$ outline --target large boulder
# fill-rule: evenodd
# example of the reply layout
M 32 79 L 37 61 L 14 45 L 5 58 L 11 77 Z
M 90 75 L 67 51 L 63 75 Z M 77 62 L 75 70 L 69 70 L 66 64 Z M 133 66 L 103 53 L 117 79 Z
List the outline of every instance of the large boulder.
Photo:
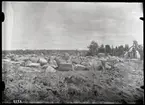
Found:
M 88 62 L 83 61 L 82 63 L 81 61 L 81 65 L 88 67 L 90 66 Z
M 70 57 L 71 56 L 67 53 L 65 53 L 63 57 L 63 59 L 67 61 Z
M 108 61 L 107 60 L 107 59 L 102 57 L 103 58 L 96 59 L 104 62 Z
M 97 55 L 99 58 L 104 57 L 106 57 L 105 53 L 98 53 L 98 55 Z
M 46 72 L 56 72 L 56 70 L 52 67 L 49 65 L 48 65 L 45 71 Z
M 76 58 L 71 58 L 72 63 L 77 64 L 81 64 L 82 61 L 81 60 L 79 57 L 74 57 Z
M 11 61 L 12 64 L 17 64 L 22 65 L 26 62 L 22 61 Z
M 90 56 L 86 56 L 87 59 L 92 59 L 94 57 Z
M 91 60 L 92 61 L 88 63 L 91 65 L 91 69 L 95 70 L 99 70 L 102 69 L 102 62 L 99 60 L 93 60 L 95 59 Z
M 46 64 L 40 67 L 43 69 L 46 69 L 49 65 L 50 64 Z
M 9 54 L 6 56 L 11 57 L 15 56 L 15 54 Z
M 105 64 L 105 68 L 107 69 L 111 69 L 111 65 L 107 62 Z
M 12 60 L 10 61 L 18 61 L 16 56 L 15 55 L 13 56 L 8 57 Z
M 58 66 L 58 68 L 60 64 L 67 63 L 67 62 L 60 57 L 57 57 L 53 60 L 55 60 Z
M 22 61 L 20 65 L 21 66 L 25 66 L 27 61 Z
M 49 63 L 53 68 L 57 68 L 58 66 L 57 62 L 53 59 L 50 59 Z
M 37 57 L 37 55 L 36 54 L 32 54 L 29 56 L 33 57 Z
M 29 60 L 29 57 L 21 56 L 17 56 L 13 57 L 12 61 L 19 61 L 17 62 L 21 61 L 25 61 Z
M 126 70 L 124 69 L 130 66 L 128 65 L 127 65 L 124 63 L 117 63 L 113 66 L 116 68 L 120 70 Z
M 69 71 L 73 70 L 73 65 L 70 63 L 61 63 L 63 64 L 59 64 L 58 70 L 61 71 Z
M 29 57 L 23 56 L 24 57 L 20 57 L 20 60 L 26 61 L 29 60 Z
M 49 62 L 50 61 L 50 57 L 49 56 L 45 56 L 44 59 L 48 60 L 46 61 Z
M 3 62 L 10 62 L 12 60 L 8 59 L 2 59 Z
M 25 66 L 28 67 L 40 67 L 40 63 L 29 63 Z
M 110 56 L 107 60 L 107 61 L 116 63 L 120 61 L 120 59 L 118 57 L 114 56 Z
M 74 67 L 74 70 L 78 70 L 76 71 L 81 70 L 87 70 L 89 69 L 85 66 L 80 64 L 76 64 Z
M 40 59 L 39 57 L 38 64 L 39 62 L 41 66 L 44 65 L 48 63 L 46 59 L 41 57 Z
M 23 63 L 22 66 L 26 66 L 31 63 L 33 63 L 29 60 L 25 62 L 24 61 L 24 65 Z
M 34 63 L 37 63 L 39 59 L 38 57 L 31 57 L 29 60 Z

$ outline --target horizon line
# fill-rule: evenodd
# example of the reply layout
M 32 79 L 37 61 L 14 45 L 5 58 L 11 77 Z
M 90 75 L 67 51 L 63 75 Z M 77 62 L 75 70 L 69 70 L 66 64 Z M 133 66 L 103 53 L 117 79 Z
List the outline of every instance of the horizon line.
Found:
M 11 51 L 22 50 L 26 51 L 24 50 L 89 50 L 87 49 L 10 49 L 12 50 L 8 49 L 2 49 L 2 51 Z

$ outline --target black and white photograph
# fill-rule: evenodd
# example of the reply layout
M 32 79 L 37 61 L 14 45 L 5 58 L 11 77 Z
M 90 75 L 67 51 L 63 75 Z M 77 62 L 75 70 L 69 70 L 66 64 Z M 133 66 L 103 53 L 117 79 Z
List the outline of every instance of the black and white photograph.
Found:
M 143 15 L 143 2 L 48 2 L 8 1 L 2 1 L 2 11 L 4 14 L 5 18 L 2 24 L 2 78 L 5 88 L 2 93 L 2 103 L 57 103 L 75 103 L 102 104 L 144 104 L 144 57 L 143 22 L 144 24 Z

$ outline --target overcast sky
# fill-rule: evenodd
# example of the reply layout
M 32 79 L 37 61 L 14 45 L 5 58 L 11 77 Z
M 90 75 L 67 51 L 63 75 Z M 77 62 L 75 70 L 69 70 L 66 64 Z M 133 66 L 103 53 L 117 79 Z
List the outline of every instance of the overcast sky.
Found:
M 133 40 L 137 40 L 139 44 L 143 44 L 143 22 L 139 18 L 143 16 L 142 7 L 142 3 L 105 3 L 97 3 L 69 2 L 43 2 L 3 2 L 2 10 L 5 14 L 5 21 L 2 27 L 2 48 L 10 50 L 17 49 L 86 49 L 92 40 L 96 41 L 99 45 L 104 44 L 109 44 L 115 46 L 127 44 L 131 45 Z

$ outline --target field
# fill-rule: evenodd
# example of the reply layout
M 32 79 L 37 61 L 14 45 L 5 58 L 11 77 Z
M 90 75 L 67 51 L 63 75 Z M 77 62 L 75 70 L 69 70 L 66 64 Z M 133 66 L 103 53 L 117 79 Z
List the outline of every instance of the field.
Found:
M 136 59 L 127 59 L 111 56 L 100 57 L 94 56 L 96 57 L 86 56 L 78 56 L 74 54 L 63 55 L 63 51 L 60 55 L 50 54 L 31 54 L 33 53 L 25 54 L 18 54 L 5 53 L 5 55 L 3 51 L 2 65 L 3 69 L 2 70 L 2 79 L 5 83 L 6 87 L 4 92 L 3 101 L 4 103 L 14 102 L 14 100 L 20 100 L 24 103 L 83 103 L 94 103 L 98 104 L 105 103 L 115 103 L 113 104 L 122 103 L 143 103 L 144 90 L 140 89 L 144 82 L 143 77 L 144 79 L 143 70 L 144 70 L 143 65 L 143 61 Z M 53 66 L 58 66 L 62 64 L 68 64 L 73 66 L 68 66 L 69 70 L 62 70 L 58 67 Z M 42 58 L 47 61 L 44 65 L 44 61 L 38 60 L 35 62 L 36 59 L 30 59 L 33 58 Z M 56 65 L 53 61 L 59 59 L 61 63 Z M 29 62 L 29 67 L 26 62 Z M 49 65 L 49 70 L 48 68 Z

